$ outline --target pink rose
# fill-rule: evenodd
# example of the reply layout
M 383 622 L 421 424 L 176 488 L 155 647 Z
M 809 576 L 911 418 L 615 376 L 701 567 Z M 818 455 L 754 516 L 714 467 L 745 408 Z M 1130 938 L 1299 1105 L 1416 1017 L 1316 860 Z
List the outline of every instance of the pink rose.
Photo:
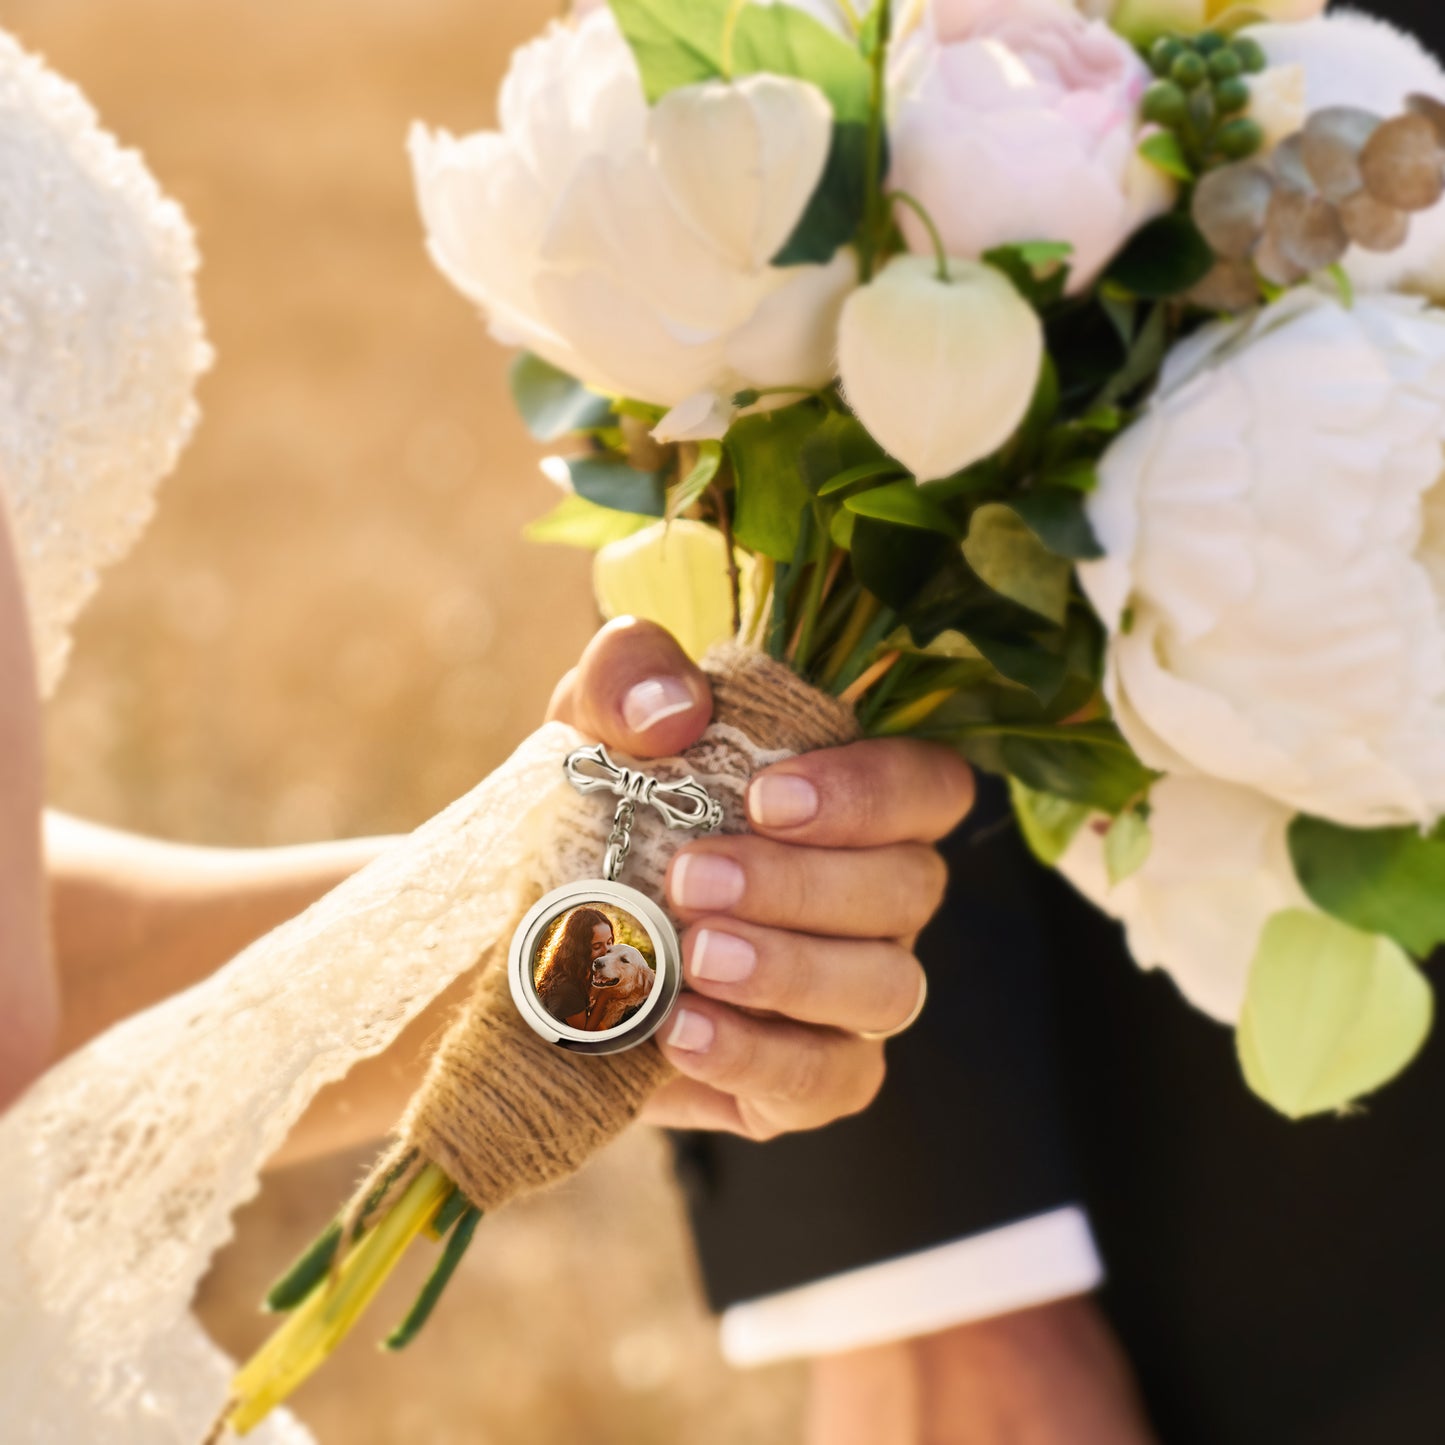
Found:
M 1063 0 L 933 0 L 927 24 L 899 49 L 891 83 L 891 186 L 909 192 L 929 211 L 951 256 L 973 260 L 1002 243 L 1048 240 L 1072 243 L 1070 290 L 1080 290 L 1094 278 L 1133 230 L 1169 205 L 1173 186 L 1161 172 L 1138 156 L 1139 100 L 1151 77 L 1135 51 L 1101 21 L 1087 19 Z M 899 206 L 898 217 L 911 250 L 930 252 L 928 231 L 911 211 Z

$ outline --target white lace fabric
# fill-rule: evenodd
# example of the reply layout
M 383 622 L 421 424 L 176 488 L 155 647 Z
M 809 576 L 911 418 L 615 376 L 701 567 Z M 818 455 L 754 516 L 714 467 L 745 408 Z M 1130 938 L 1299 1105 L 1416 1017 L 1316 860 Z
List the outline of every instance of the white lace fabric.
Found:
M 42 691 L 49 694 L 63 669 L 73 621 L 98 584 L 99 570 L 127 551 L 149 520 L 158 483 L 170 470 L 195 421 L 194 384 L 209 360 L 195 298 L 196 251 L 182 209 L 163 195 L 141 158 L 103 131 L 84 96 L 0 31 L 0 502 L 8 503 L 31 620 Z
M 386 1045 L 453 980 L 507 940 L 520 915 L 544 891 L 564 881 L 598 876 L 611 813 L 606 799 L 579 797 L 566 783 L 561 760 L 583 740 L 569 728 L 549 723 L 468 795 L 297 918 L 256 943 L 204 983 L 118 1025 L 48 1073 L 0 1123 L 0 1175 L 6 1190 L 0 1225 L 0 1437 L 9 1445 L 198 1445 L 225 1401 L 231 1363 L 206 1337 L 188 1307 L 213 1254 L 230 1237 L 232 1212 L 257 1192 L 260 1170 L 319 1089 Z M 715 725 L 683 764 L 647 765 L 668 774 L 690 771 L 723 802 L 735 827 L 748 775 L 783 755 L 760 749 L 735 729 Z M 626 880 L 657 896 L 669 857 L 686 839 L 644 812 L 638 819 Z M 280 1414 L 248 1439 L 290 1445 L 308 1438 L 296 1421 Z

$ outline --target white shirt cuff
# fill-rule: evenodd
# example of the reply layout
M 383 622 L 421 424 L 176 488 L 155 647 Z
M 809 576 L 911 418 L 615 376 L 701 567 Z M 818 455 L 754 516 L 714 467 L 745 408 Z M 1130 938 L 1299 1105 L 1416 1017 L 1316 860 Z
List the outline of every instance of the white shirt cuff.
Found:
M 1087 1218 L 1081 1208 L 1066 1207 L 976 1235 L 875 1264 L 727 1308 L 721 1319 L 721 1349 L 731 1365 L 745 1366 L 852 1350 L 938 1332 L 951 1327 L 1089 1292 L 1102 1283 L 1103 1269 Z

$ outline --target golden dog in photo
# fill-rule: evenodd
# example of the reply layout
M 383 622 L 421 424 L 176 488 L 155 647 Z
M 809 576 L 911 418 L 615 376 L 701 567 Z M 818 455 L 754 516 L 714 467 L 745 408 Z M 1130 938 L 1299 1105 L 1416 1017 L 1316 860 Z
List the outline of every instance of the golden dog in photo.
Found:
M 639 1008 L 650 994 L 656 976 L 638 949 L 630 945 L 616 944 L 594 960 L 591 965 L 590 990 L 585 1027 L 591 1031 L 602 1031 L 617 1026 Z

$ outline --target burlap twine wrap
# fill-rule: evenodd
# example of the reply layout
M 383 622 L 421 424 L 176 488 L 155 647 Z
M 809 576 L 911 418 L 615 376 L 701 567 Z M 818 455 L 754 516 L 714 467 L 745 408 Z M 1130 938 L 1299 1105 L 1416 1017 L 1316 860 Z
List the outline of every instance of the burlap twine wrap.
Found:
M 472 998 L 445 1036 L 399 1127 L 397 1140 L 357 1193 L 371 1215 L 429 1160 L 439 1165 L 477 1207 L 485 1211 L 570 1176 L 635 1118 L 645 1101 L 673 1072 L 655 1042 L 609 1056 L 579 1056 L 542 1040 L 520 1017 L 509 993 L 504 950 L 486 960 Z M 714 721 L 700 742 L 679 758 L 642 765 L 662 776 L 699 778 L 725 808 L 724 832 L 746 832 L 744 794 L 755 771 L 784 755 L 848 742 L 860 735 L 853 709 L 802 681 L 784 665 L 734 643 L 710 651 L 703 665 L 713 684 Z M 611 800 L 594 796 L 573 814 L 571 836 L 557 839 L 557 866 L 549 871 L 544 858 L 533 897 L 579 877 L 598 876 L 612 817 Z M 623 880 L 662 904 L 664 875 L 671 858 L 694 835 L 668 831 L 646 810 L 641 810 Z

